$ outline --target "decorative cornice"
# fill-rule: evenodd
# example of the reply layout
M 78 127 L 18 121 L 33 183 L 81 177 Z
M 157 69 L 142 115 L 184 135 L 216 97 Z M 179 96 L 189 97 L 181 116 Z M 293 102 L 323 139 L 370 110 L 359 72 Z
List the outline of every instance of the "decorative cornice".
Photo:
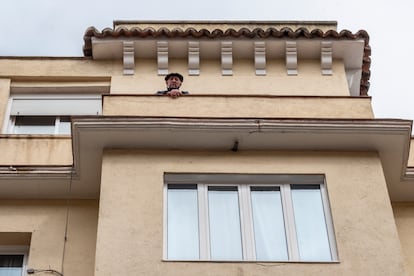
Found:
M 157 29 L 151 28 L 146 28 L 142 29 L 137 27 L 130 28 L 120 27 L 114 29 L 106 28 L 100 32 L 94 27 L 90 27 L 85 31 L 84 38 L 84 42 L 83 51 L 85 56 L 92 56 L 92 38 L 97 38 L 101 39 L 108 38 L 128 38 L 151 39 L 162 39 L 166 40 L 171 38 L 216 39 L 231 38 L 240 39 L 325 39 L 330 41 L 339 40 L 364 40 L 364 50 L 362 64 L 362 73 L 360 85 L 360 96 L 367 96 L 369 87 L 371 57 L 371 48 L 369 44 L 369 35 L 365 30 L 361 30 L 355 33 L 345 30 L 338 32 L 334 30 L 323 31 L 319 29 L 308 30 L 307 28 L 299 28 L 294 30 L 288 27 L 279 29 L 271 27 L 266 29 L 260 28 L 255 28 L 252 30 L 245 28 L 241 28 L 237 30 L 232 28 L 224 29 L 215 29 L 211 31 L 204 29 L 186 28 L 188 29 L 174 28 L 175 29 L 161 28 Z
M 157 44 L 157 59 L 158 71 L 158 75 L 167 75 L 168 73 L 168 42 L 166 41 L 158 41 Z
M 330 41 L 322 41 L 321 44 L 321 69 L 322 75 L 332 75 L 332 60 L 333 62 L 332 53 L 332 42 Z
M 196 41 L 189 41 L 188 44 L 188 74 L 191 75 L 199 75 L 200 73 L 200 43 Z
M 254 43 L 254 51 L 255 65 L 256 75 L 266 75 L 266 45 L 264 41 L 258 41 Z
M 223 41 L 221 44 L 221 59 L 222 75 L 226 76 L 230 76 L 233 75 L 232 67 L 233 65 L 233 47 L 232 42 L 228 41 Z
M 279 30 L 275 28 L 269 28 L 265 30 L 260 28 L 256 28 L 252 30 L 245 28 L 237 30 L 230 28 L 225 30 L 217 29 L 210 31 L 205 29 L 197 30 L 194 28 L 188 28 L 184 30 L 177 28 L 172 29 L 164 28 L 157 29 L 149 28 L 141 29 L 136 27 L 130 29 L 123 27 L 119 27 L 115 29 L 107 28 L 103 29 L 101 33 L 94 27 L 90 27 L 85 31 L 84 38 L 85 44 L 83 48 L 85 56 L 90 56 L 92 48 L 91 37 L 102 38 L 117 38 L 121 37 L 130 38 L 207 38 L 211 39 L 230 38 L 247 38 L 251 39 L 282 38 L 287 38 L 296 39 L 300 38 L 313 39 L 317 38 L 321 39 L 347 39 L 351 40 L 362 39 L 366 41 L 367 46 L 369 41 L 369 36 L 367 32 L 363 30 L 361 30 L 354 34 L 347 30 L 339 31 L 331 30 L 324 32 L 319 29 L 309 30 L 305 28 L 300 28 L 296 30 L 286 27 Z
M 296 41 L 286 41 L 286 45 L 285 43 L 286 49 L 285 48 L 286 54 L 286 64 L 287 74 L 293 76 L 297 75 L 298 74 L 297 67 L 297 45 Z
M 135 55 L 134 42 L 132 41 L 123 41 L 123 63 L 124 69 L 123 71 L 124 75 L 134 75 L 135 67 Z

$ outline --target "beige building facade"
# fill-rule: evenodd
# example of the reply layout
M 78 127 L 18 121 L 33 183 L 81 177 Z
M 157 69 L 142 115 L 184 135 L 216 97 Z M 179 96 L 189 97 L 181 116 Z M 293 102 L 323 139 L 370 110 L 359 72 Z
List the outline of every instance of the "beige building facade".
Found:
M 51 57 L 0 57 L 0 245 L 0 275 L 150 275 L 414 275 L 414 185 L 414 151 L 412 146 L 412 121 L 374 118 L 369 92 L 370 54 L 369 35 L 365 32 L 336 31 L 336 22 L 153 22 L 115 21 L 113 27 L 99 31 L 92 27 L 86 30 L 83 44 L 84 57 L 61 58 Z M 176 71 L 184 76 L 182 89 L 191 92 L 178 98 L 155 95 L 156 91 L 165 89 L 164 76 Z

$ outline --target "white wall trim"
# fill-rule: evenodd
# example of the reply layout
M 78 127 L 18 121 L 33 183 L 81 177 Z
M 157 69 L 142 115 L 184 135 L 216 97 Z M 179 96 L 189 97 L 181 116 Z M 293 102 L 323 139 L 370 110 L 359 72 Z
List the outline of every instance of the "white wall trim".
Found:
M 123 74 L 126 75 L 134 75 L 135 69 L 135 46 L 134 41 L 123 41 Z
M 168 42 L 166 41 L 157 41 L 157 59 L 158 71 L 158 75 L 167 75 L 168 73 Z

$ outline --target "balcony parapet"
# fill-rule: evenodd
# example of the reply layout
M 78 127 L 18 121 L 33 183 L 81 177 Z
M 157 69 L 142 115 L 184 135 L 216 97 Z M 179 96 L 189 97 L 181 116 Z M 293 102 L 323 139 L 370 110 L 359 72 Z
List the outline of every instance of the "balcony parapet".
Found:
M 144 95 L 112 95 L 103 96 L 103 115 L 112 116 L 134 116 L 167 117 L 195 117 L 242 118 L 315 118 L 338 119 L 373 119 L 374 115 L 372 110 L 370 97 L 355 97 L 285 96 L 255 95 L 186 95 L 177 99 L 173 99 L 166 96 Z
M 73 163 L 72 153 L 71 136 L 67 135 L 62 136 L 52 135 L 22 135 L 4 134 L 0 136 L 0 166 L 71 166 Z

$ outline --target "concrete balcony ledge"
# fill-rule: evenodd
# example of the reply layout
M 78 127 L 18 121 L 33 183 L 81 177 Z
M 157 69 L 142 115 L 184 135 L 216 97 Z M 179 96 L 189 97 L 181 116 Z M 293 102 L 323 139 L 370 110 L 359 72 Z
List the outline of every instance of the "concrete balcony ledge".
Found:
M 73 162 L 72 153 L 72 143 L 70 135 L 21 135 L 5 134 L 0 136 L 0 166 L 55 166 L 59 165 L 66 166 L 71 166 Z
M 315 118 L 338 119 L 370 119 L 374 118 L 370 97 L 357 97 L 307 96 L 279 96 L 257 95 L 184 95 L 181 98 L 173 99 L 167 96 L 147 95 L 134 95 L 114 94 L 103 96 L 103 115 L 112 116 L 128 116 L 195 117 L 242 118 Z

